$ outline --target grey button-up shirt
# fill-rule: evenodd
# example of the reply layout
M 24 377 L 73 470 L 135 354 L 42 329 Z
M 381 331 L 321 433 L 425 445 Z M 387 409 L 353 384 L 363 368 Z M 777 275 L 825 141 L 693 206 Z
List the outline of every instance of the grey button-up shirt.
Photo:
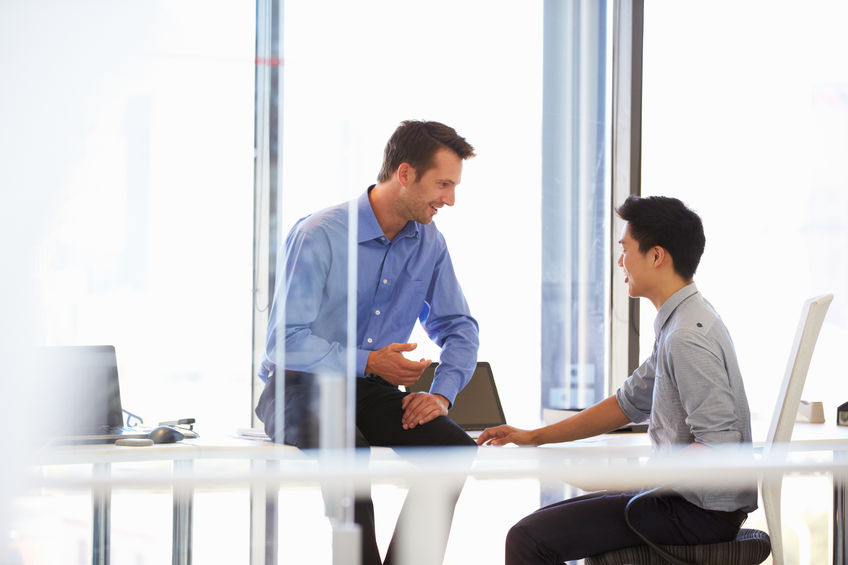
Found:
M 659 452 L 667 452 L 694 443 L 715 446 L 721 444 L 751 444 L 750 412 L 732 340 L 720 317 L 692 283 L 673 294 L 660 308 L 654 324 L 656 336 L 653 353 L 625 382 L 616 394 L 619 406 L 634 423 L 649 420 L 649 435 L 654 446 Z M 705 509 L 728 511 L 740 509 L 750 511 L 757 507 L 757 491 L 755 483 L 751 488 L 736 490 L 675 489 L 687 500 Z

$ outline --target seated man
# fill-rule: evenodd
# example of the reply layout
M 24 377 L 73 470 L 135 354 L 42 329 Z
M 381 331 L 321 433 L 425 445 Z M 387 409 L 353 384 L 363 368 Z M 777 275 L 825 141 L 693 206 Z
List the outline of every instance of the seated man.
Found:
M 272 439 L 306 449 L 322 447 L 317 376 L 330 376 L 343 383 L 348 359 L 355 359 L 355 447 L 384 446 L 468 446 L 473 454 L 476 443 L 447 416 L 448 408 L 473 374 L 478 348 L 478 324 L 471 315 L 454 270 L 444 237 L 432 222 L 444 205 L 453 206 L 464 160 L 474 156 L 473 147 L 452 128 L 437 122 L 405 121 L 396 129 L 386 146 L 377 184 L 369 187 L 353 203 L 357 210 L 356 335 L 348 337 L 348 264 L 349 202 L 314 213 L 299 221 L 290 231 L 277 271 L 280 275 L 269 320 L 266 354 L 258 376 L 267 383 L 255 410 Z M 408 341 L 417 319 L 442 350 L 430 393 L 406 393 L 397 388 L 414 384 L 431 362 L 427 359 L 409 360 L 403 355 L 417 347 Z M 353 519 L 362 527 L 362 565 L 379 565 L 381 561 L 376 541 L 373 506 L 369 497 L 356 499 Z M 397 534 L 389 545 L 383 564 L 399 563 Z M 403 524 L 415 510 L 407 507 L 416 499 L 411 491 L 397 523 Z M 285 406 L 279 406 L 274 382 L 283 379 Z M 446 543 L 453 510 L 451 505 L 439 539 Z M 278 366 L 278 336 L 285 349 L 285 367 Z M 284 419 L 284 431 L 275 423 Z
M 658 310 L 654 326 L 656 338 L 652 355 L 628 378 L 616 394 L 564 421 L 527 432 L 506 425 L 487 429 L 477 443 L 495 445 L 510 443 L 526 445 L 571 441 L 608 432 L 630 422 L 649 421 L 649 436 L 657 452 L 701 450 L 722 444 L 751 444 L 749 408 L 731 337 L 717 313 L 697 289 L 692 279 L 706 244 L 701 219 L 677 199 L 662 197 L 641 198 L 630 196 L 616 212 L 626 223 L 620 242 L 622 250 L 618 263 L 623 270 L 630 296 L 648 298 Z M 644 539 L 656 545 L 695 545 L 733 540 L 748 513 L 756 508 L 757 492 L 755 487 L 738 490 L 700 489 L 674 489 L 624 492 L 603 491 L 559 502 L 536 511 L 513 526 L 506 539 L 506 565 L 555 564 L 645 543 Z M 625 522 L 625 506 L 638 495 L 629 513 L 631 526 Z

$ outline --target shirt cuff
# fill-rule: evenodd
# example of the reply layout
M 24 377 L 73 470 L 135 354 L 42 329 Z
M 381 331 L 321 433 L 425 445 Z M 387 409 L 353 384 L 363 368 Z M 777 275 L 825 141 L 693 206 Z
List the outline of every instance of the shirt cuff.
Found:
M 456 397 L 459 391 L 459 386 L 452 377 L 445 375 L 447 376 L 440 376 L 438 380 L 435 380 L 430 389 L 430 394 L 438 394 L 446 398 L 449 403 L 449 408 L 453 406 Z
M 635 405 L 630 402 L 620 389 L 616 391 L 616 399 L 620 408 L 632 423 L 640 423 L 646 420 L 650 417 L 650 414 L 646 414 L 639 410 Z
M 263 360 L 260 365 L 258 376 L 263 383 L 266 382 L 274 370 L 275 366 L 267 360 Z
M 357 350 L 356 367 L 356 377 L 364 377 L 368 357 L 371 352 L 370 350 L 359 349 Z

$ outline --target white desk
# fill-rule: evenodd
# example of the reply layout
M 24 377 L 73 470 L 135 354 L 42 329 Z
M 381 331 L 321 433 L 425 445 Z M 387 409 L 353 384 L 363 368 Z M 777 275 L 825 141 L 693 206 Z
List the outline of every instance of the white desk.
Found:
M 480 479 L 538 478 L 580 482 L 590 478 L 613 480 L 625 475 L 646 483 L 683 475 L 695 480 L 723 480 L 728 477 L 772 473 L 800 473 L 827 472 L 833 475 L 834 503 L 834 563 L 846 565 L 846 545 L 845 492 L 848 452 L 848 428 L 832 425 L 797 424 L 791 445 L 794 450 L 833 452 L 831 464 L 814 460 L 799 463 L 771 462 L 752 464 L 719 458 L 687 467 L 638 465 L 638 458 L 651 454 L 647 434 L 616 434 L 540 449 L 510 448 L 482 448 L 472 469 L 430 458 L 417 467 L 406 463 L 389 449 L 374 449 L 367 466 L 347 464 L 323 465 L 296 449 L 264 442 L 227 438 L 218 441 L 188 440 L 180 443 L 137 448 L 100 445 L 51 449 L 40 454 L 38 465 L 71 464 L 95 464 L 95 475 L 89 480 L 70 480 L 71 485 L 91 487 L 94 515 L 94 564 L 103 565 L 109 562 L 109 500 L 112 485 L 124 486 L 167 485 L 173 488 L 173 529 L 172 562 L 176 565 L 188 565 L 191 561 L 191 536 L 194 486 L 231 484 L 248 485 L 251 491 L 251 564 L 276 564 L 276 497 L 280 484 L 332 482 L 350 482 L 362 486 L 374 483 L 429 483 L 437 492 L 440 482 L 470 475 Z M 98 478 L 98 474 L 107 476 L 113 462 L 171 461 L 173 465 L 170 475 Z M 202 459 L 231 459 L 251 462 L 251 470 L 220 475 L 200 474 L 194 468 L 193 462 Z M 759 444 L 761 436 L 755 426 L 755 438 Z
M 192 529 L 194 489 L 190 479 L 193 469 L 193 461 L 201 459 L 251 459 L 261 474 L 267 471 L 265 457 L 274 462 L 283 459 L 306 461 L 306 457 L 295 448 L 260 441 L 235 438 L 222 438 L 211 443 L 197 438 L 176 443 L 137 447 L 116 446 L 111 444 L 99 444 L 57 447 L 41 451 L 37 461 L 39 465 L 93 464 L 92 483 L 92 561 L 94 565 L 110 565 L 111 486 L 116 482 L 111 476 L 112 464 L 131 462 L 170 461 L 172 465 L 171 481 L 173 502 L 172 539 L 172 565 L 189 565 L 192 560 Z M 264 514 L 260 513 L 251 516 L 251 526 L 261 528 L 250 548 L 259 552 L 269 532 L 262 526 Z M 253 507 L 266 507 L 265 484 L 258 486 L 251 500 Z M 157 482 L 168 481 L 168 477 L 153 477 Z M 268 528 L 274 527 L 275 523 L 269 523 Z M 260 452 L 264 457 L 256 457 Z M 257 559 L 250 560 L 257 564 Z

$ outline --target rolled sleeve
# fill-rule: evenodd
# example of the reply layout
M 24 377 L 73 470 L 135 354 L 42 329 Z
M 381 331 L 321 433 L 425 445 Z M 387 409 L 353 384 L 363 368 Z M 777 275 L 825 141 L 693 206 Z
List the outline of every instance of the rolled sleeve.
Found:
M 653 358 L 649 358 L 630 376 L 616 392 L 616 398 L 619 406 L 632 422 L 637 423 L 647 420 L 651 414 L 653 399 L 653 390 L 655 378 L 655 364 Z

